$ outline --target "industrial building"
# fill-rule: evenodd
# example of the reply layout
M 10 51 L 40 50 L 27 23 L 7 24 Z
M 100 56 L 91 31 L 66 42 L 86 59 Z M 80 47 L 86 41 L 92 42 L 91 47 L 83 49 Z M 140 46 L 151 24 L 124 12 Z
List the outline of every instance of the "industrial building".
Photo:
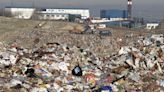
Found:
M 24 19 L 29 19 L 33 18 L 38 19 L 55 20 L 66 20 L 71 19 L 72 22 L 72 19 L 75 20 L 73 19 L 77 17 L 81 19 L 86 19 L 90 17 L 89 9 L 43 9 L 27 8 L 16 8 L 6 7 L 5 10 L 5 16 L 17 18 Z
M 114 9 L 108 10 L 101 10 L 100 13 L 100 17 L 103 18 L 109 18 L 107 19 L 115 21 L 122 20 L 130 20 L 131 22 L 132 18 L 132 0 L 127 0 L 127 10 Z
M 90 17 L 90 14 L 89 9 L 42 9 L 37 12 L 42 13 L 55 14 L 66 14 L 79 15 L 81 16 L 81 19 L 86 19 Z
M 79 15 L 75 15 L 63 13 L 34 13 L 36 14 L 32 17 L 35 19 L 44 20 L 63 20 L 73 22 L 76 20 L 77 17 L 78 19 L 82 17 Z
M 113 26 L 128 27 L 128 28 L 137 27 L 135 26 L 141 24 L 140 22 L 139 24 L 135 22 L 132 18 L 132 0 L 127 0 L 127 9 L 125 10 L 114 9 L 110 10 L 101 10 L 100 13 L 100 17 L 102 18 L 106 18 L 110 21 L 99 22 L 99 23 L 104 24 L 108 27 L 109 26 Z
M 41 13 L 37 14 L 37 19 L 46 20 L 68 20 L 69 16 L 69 14 L 55 13 Z
M 103 18 L 107 18 L 111 20 L 118 20 L 127 19 L 128 18 L 127 11 L 125 10 L 120 10 L 114 9 L 112 10 L 101 10 L 100 13 L 100 17 Z
M 24 19 L 30 19 L 33 15 L 35 11 L 35 8 L 16 8 L 6 7 L 5 10 L 5 16 L 17 18 Z

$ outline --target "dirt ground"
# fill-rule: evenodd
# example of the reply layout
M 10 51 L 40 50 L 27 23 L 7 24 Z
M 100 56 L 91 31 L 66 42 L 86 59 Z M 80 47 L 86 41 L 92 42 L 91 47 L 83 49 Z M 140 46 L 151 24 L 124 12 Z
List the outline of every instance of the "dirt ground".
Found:
M 71 30 L 75 27 L 81 25 L 79 24 L 61 21 L 43 21 L 29 20 L 11 19 L 13 18 L 0 17 L 0 42 L 5 42 L 3 43 L 11 44 L 15 42 L 19 45 L 28 48 L 32 48 L 33 46 L 37 46 L 42 45 L 49 42 L 57 42 L 61 44 L 74 45 L 78 46 L 82 48 L 89 49 L 94 52 L 100 55 L 106 55 L 111 53 L 109 52 L 115 52 L 122 46 L 126 45 L 131 44 L 131 42 L 135 41 L 136 38 L 142 35 L 160 34 L 164 34 L 164 30 L 152 30 L 152 31 L 132 29 L 120 28 L 107 28 L 108 31 L 109 29 L 112 33 L 112 35 L 113 36 L 100 38 L 99 36 L 90 34 L 71 34 L 70 35 L 69 30 Z M 35 41 L 38 40 L 38 42 Z

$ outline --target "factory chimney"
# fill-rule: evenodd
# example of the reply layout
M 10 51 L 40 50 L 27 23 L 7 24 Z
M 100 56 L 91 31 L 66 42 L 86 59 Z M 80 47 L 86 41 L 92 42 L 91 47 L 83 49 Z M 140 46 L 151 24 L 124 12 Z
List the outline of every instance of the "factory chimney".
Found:
M 128 14 L 128 19 L 131 20 L 132 18 L 132 0 L 128 0 L 127 10 Z

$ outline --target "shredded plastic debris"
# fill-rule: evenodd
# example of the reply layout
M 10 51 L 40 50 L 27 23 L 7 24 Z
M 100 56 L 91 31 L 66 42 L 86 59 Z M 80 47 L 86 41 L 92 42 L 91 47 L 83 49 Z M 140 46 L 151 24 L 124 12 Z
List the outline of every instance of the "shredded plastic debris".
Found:
M 92 52 L 88 49 L 81 48 L 77 46 L 68 46 L 64 44 L 54 43 L 48 43 L 40 47 L 29 49 L 24 48 L 20 46 L 15 45 L 6 47 L 1 42 L 0 57 L 0 83 L 0 87 L 2 91 L 11 90 L 18 90 L 22 92 L 29 92 L 27 91 L 34 92 L 92 92 L 90 91 L 97 92 L 160 92 L 164 91 L 164 45 L 164 35 L 153 35 L 150 37 L 140 37 L 137 42 L 131 46 L 125 46 L 118 48 L 118 52 L 111 55 L 103 56 L 101 57 Z

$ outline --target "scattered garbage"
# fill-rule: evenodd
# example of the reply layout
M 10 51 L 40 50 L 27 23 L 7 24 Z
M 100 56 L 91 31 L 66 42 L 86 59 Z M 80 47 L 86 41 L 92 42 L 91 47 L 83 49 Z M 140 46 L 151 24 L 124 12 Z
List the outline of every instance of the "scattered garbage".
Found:
M 109 86 L 104 86 L 100 88 L 100 91 L 103 92 L 113 92 L 111 87 Z
M 34 77 L 36 75 L 34 74 L 35 70 L 31 68 L 29 70 L 28 68 L 25 72 L 25 73 L 27 76 L 28 77 Z
M 83 74 L 82 70 L 80 66 L 76 66 L 72 71 L 72 74 L 76 76 L 82 76 Z
M 5 84 L 0 86 L 0 90 L 4 91 L 7 89 L 14 90 L 14 89 L 26 92 L 30 91 L 31 92 L 157 92 L 162 92 L 164 87 L 163 77 L 164 69 L 164 37 L 161 35 L 154 35 L 147 37 L 142 37 L 138 38 L 138 41 L 131 45 L 127 46 L 123 46 L 116 49 L 119 52 L 104 56 L 98 56 L 89 49 L 82 48 L 79 46 L 70 46 L 65 44 L 55 43 L 49 43 L 45 44 L 41 47 L 35 47 L 31 49 L 27 49 L 17 45 L 12 46 L 8 46 L 1 48 L 0 53 L 0 84 Z
M 159 83 L 160 86 L 163 87 L 164 87 L 164 80 L 160 80 Z

